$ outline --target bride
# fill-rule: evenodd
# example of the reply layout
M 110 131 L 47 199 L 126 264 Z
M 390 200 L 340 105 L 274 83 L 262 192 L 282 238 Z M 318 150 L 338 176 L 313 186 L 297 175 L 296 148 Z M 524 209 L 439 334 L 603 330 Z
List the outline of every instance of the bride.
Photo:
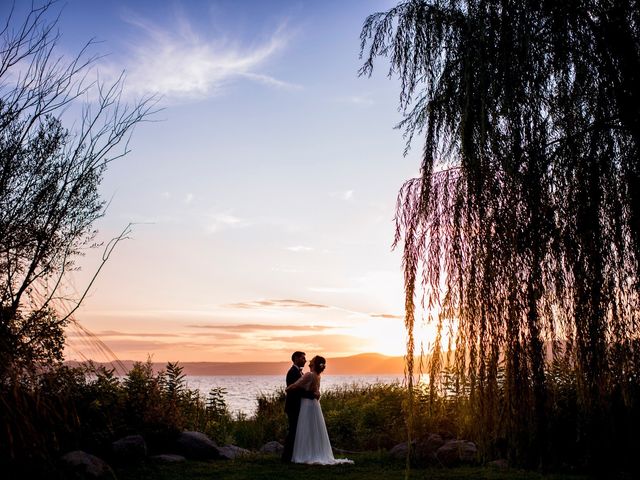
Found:
M 317 464 L 327 465 L 343 463 L 353 463 L 352 459 L 334 459 L 323 415 L 318 399 L 302 398 L 293 451 L 292 462 L 296 463 Z M 288 387 L 287 391 L 294 389 L 302 389 L 319 394 L 320 376 L 326 366 L 326 358 L 319 356 L 314 356 L 309 363 L 310 371 Z

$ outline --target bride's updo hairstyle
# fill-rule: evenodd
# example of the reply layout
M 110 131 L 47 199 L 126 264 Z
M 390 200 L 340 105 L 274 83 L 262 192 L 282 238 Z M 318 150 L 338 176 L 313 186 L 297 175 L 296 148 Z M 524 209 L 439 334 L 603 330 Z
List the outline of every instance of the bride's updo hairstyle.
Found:
M 320 356 L 316 356 L 310 361 L 313 363 L 313 367 L 314 371 L 318 374 L 322 373 L 325 370 L 326 366 L 326 361 L 324 357 Z

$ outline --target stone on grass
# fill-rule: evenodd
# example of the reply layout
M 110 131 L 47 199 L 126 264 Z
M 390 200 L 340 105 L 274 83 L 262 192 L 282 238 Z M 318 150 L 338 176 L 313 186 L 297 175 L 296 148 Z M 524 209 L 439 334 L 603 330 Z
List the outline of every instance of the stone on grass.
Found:
M 389 452 L 389 454 L 392 458 L 400 460 L 402 459 L 406 459 L 408 451 L 407 442 L 406 442 L 395 445 Z M 415 448 L 415 442 L 412 442 L 412 443 Z
M 226 445 L 222 447 L 217 447 L 221 458 L 230 459 L 234 459 L 238 457 L 245 456 L 251 453 L 251 451 L 234 445 Z
M 280 443 L 276 441 L 270 441 L 261 447 L 260 452 L 261 453 L 268 454 L 281 455 L 284 449 L 284 446 Z
M 76 450 L 68 453 L 61 457 L 61 461 L 64 469 L 70 473 L 69 478 L 97 479 L 102 480 L 116 480 L 116 476 L 110 466 L 100 458 L 80 450 Z
M 419 443 L 423 450 L 429 453 L 435 453 L 441 447 L 445 444 L 445 441 L 440 434 L 429 434 L 425 440 Z
M 436 453 L 439 448 L 443 446 L 445 442 L 439 434 L 428 434 L 426 437 L 420 440 L 415 444 L 414 453 L 416 461 L 420 463 L 426 463 L 433 464 L 437 463 Z
M 184 431 L 179 434 L 175 444 L 179 453 L 189 459 L 203 460 L 212 459 L 219 459 L 221 456 L 217 446 L 208 436 L 201 432 L 189 431 Z
M 454 466 L 462 464 L 471 464 L 477 462 L 477 447 L 473 442 L 462 440 L 449 440 L 437 450 L 436 455 L 438 460 L 445 466 Z
M 147 455 L 147 447 L 144 438 L 140 435 L 131 435 L 122 438 L 112 443 L 112 451 L 115 460 L 121 463 L 134 463 L 143 461 Z
M 501 470 L 505 470 L 509 468 L 507 460 L 503 459 L 498 459 L 487 463 L 487 466 L 497 469 Z

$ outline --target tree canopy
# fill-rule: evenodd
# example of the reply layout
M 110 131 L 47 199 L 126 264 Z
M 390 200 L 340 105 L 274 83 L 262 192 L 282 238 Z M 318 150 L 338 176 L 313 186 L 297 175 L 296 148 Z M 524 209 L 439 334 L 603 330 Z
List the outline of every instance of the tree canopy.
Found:
M 549 416 L 553 408 L 556 368 L 559 363 L 577 387 L 580 431 L 573 438 L 588 443 L 604 429 L 613 404 L 622 404 L 621 423 L 632 420 L 628 413 L 639 405 L 640 325 L 640 4 L 636 1 L 533 1 L 413 0 L 368 17 L 361 32 L 364 75 L 371 75 L 377 57 L 388 57 L 389 75 L 400 78 L 400 107 L 405 115 L 401 123 L 410 144 L 415 135 L 424 136 L 421 176 L 406 182 L 398 195 L 396 244 L 402 245 L 406 295 L 406 326 L 409 332 L 408 359 L 413 358 L 413 327 L 417 315 L 437 325 L 438 336 L 430 347 L 429 368 L 433 390 L 449 354 L 460 385 L 467 385 L 485 439 L 506 434 L 514 456 L 534 464 L 548 456 Z
M 126 154 L 128 141 L 134 126 L 145 119 L 153 109 L 153 99 L 147 98 L 128 107 L 121 102 L 122 78 L 110 85 L 87 79 L 97 57 L 88 55 L 89 42 L 75 57 L 69 59 L 57 53 L 59 36 L 53 2 L 47 2 L 40 6 L 35 5 L 22 21 L 13 9 L 0 29 L 2 41 L 0 49 L 0 373 L 15 363 L 35 364 L 60 360 L 64 341 L 63 328 L 69 320 L 69 313 L 78 306 L 63 288 L 65 278 L 74 267 L 74 261 L 94 239 L 93 222 L 103 214 L 105 204 L 99 194 L 98 188 L 108 163 Z M 63 117 L 70 118 L 69 109 L 81 112 L 74 128 L 64 127 Z

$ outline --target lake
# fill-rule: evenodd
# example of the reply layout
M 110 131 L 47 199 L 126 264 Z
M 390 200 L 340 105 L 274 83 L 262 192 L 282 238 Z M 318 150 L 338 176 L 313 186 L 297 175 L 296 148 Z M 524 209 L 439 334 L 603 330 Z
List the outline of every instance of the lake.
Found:
M 228 376 L 198 376 L 188 375 L 185 379 L 189 388 L 199 390 L 203 397 L 207 398 L 209 391 L 213 388 L 221 388 L 226 389 L 225 400 L 231 412 L 239 412 L 249 415 L 254 414 L 257 408 L 257 397 L 261 394 L 273 394 L 285 387 L 285 375 Z M 402 383 L 404 377 L 396 375 L 322 375 L 321 391 L 331 390 L 337 387 L 353 385 L 369 385 L 379 383 L 385 384 Z

